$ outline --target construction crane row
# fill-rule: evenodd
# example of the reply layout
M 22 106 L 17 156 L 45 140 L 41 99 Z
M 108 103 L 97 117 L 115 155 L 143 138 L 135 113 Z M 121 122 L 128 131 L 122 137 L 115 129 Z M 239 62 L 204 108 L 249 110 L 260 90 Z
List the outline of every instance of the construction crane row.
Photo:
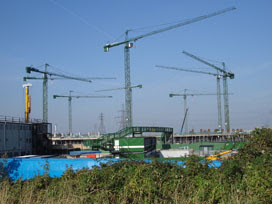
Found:
M 184 89 L 184 93 L 182 94 L 175 94 L 171 93 L 170 92 L 169 97 L 180 96 L 182 96 L 184 100 L 184 119 L 181 127 L 180 134 L 182 134 L 184 128 L 184 133 L 187 134 L 188 132 L 188 121 L 189 113 L 188 115 L 189 108 L 187 106 L 187 97 L 189 96 L 193 97 L 194 96 L 210 96 L 217 95 L 218 97 L 218 93 L 214 94 L 215 93 L 187 93 L 187 90 L 189 89 Z M 218 125 L 218 130 L 221 131 L 222 131 L 222 127 Z M 222 97 L 220 96 L 225 94 L 219 93 L 219 97 Z M 233 94 L 229 94 L 227 95 L 231 95 Z M 220 110 L 217 111 L 221 111 L 221 108 Z M 218 123 L 219 125 L 219 122 Z
M 94 80 L 102 80 L 117 79 L 113 77 L 93 77 L 85 78 L 70 76 L 65 75 L 47 71 L 47 69 L 50 65 L 45 63 L 44 67 L 44 71 L 33 67 L 26 67 L 26 73 L 30 74 L 32 72 L 40 73 L 43 74 L 43 77 L 32 77 L 30 76 L 24 77 L 24 81 L 31 80 L 43 80 L 43 122 L 46 123 L 48 122 L 48 80 L 64 79 L 77 80 L 91 83 L 93 79 Z M 84 98 L 112 98 L 112 96 L 88 96 L 76 95 L 72 95 L 70 94 L 74 91 L 70 90 L 68 95 L 53 95 L 53 99 L 60 98 L 68 98 L 68 120 L 69 134 L 71 137 L 72 133 L 72 98 L 77 98 L 75 99 Z M 25 118 L 28 123 L 29 120 L 29 115 L 31 111 L 29 89 L 29 87 L 33 85 L 29 84 L 22 85 L 25 89 L 26 94 L 26 99 Z M 98 90 L 97 92 L 105 91 L 120 90 L 124 89 L 127 87 L 122 87 L 120 88 L 111 89 L 103 90 Z M 130 88 L 142 88 L 142 87 L 141 83 L 140 85 L 129 87 Z M 56 76 L 59 78 L 53 78 L 50 76 Z
M 182 22 L 156 30 L 134 37 L 130 38 L 128 34 L 130 30 L 125 30 L 125 40 L 120 42 L 109 43 L 104 46 L 104 51 L 108 52 L 111 47 L 115 47 L 120 45 L 124 45 L 124 54 L 125 76 L 125 87 L 112 89 L 100 90 L 98 91 L 109 91 L 125 89 L 125 115 L 126 127 L 133 126 L 132 107 L 132 88 L 142 88 L 143 85 L 131 86 L 130 67 L 130 50 L 133 46 L 133 42 L 135 42 L 140 39 L 160 33 L 166 31 L 170 30 L 193 23 L 231 11 L 237 8 L 233 7 L 221 10 L 215 12 L 210 14 L 201 16 Z M 193 71 L 198 73 L 209 74 L 217 77 L 217 88 L 218 110 L 220 109 L 221 111 L 221 102 L 219 103 L 221 97 L 220 84 L 219 80 L 221 76 L 223 78 L 224 96 L 225 123 L 227 131 L 230 129 L 229 124 L 228 90 L 227 85 L 227 78 L 234 78 L 234 74 L 225 70 L 225 64 L 223 64 L 223 68 L 218 67 L 195 56 L 191 54 L 184 51 L 183 53 L 207 65 L 212 67 L 217 70 L 217 73 L 207 73 L 200 71 Z M 26 69 L 27 73 L 33 72 L 37 72 L 43 74 L 43 77 L 38 78 L 32 77 L 25 77 L 24 80 L 31 79 L 43 79 L 43 121 L 48 122 L 48 101 L 47 97 L 48 93 L 48 78 L 52 76 L 56 76 L 61 78 L 49 78 L 52 79 L 69 79 L 82 81 L 87 82 L 91 82 L 90 78 L 82 78 L 70 76 L 49 72 L 47 70 L 48 64 L 45 64 L 45 71 L 39 70 L 33 67 L 27 67 Z M 218 112 L 218 126 L 222 128 L 222 120 L 219 111 Z M 70 91 L 69 96 L 65 96 L 55 95 L 55 98 L 60 97 L 67 97 L 69 102 L 73 98 Z M 69 110 L 69 125 L 71 120 L 70 113 L 71 107 Z M 69 128 L 70 133 L 72 128 Z M 78 96 L 78 98 L 85 96 Z M 187 71 L 184 68 L 183 71 Z
M 221 68 L 202 59 L 201 58 L 189 53 L 185 51 L 182 52 L 182 53 L 194 59 L 211 67 L 215 69 L 216 69 L 217 73 L 206 72 L 197 70 L 193 70 L 181 68 L 165 66 L 157 65 L 155 66 L 157 67 L 165 69 L 175 70 L 189 72 L 204 74 L 211 75 L 216 77 L 217 85 L 217 95 L 218 117 L 218 128 L 220 131 L 223 127 L 222 122 L 222 114 L 221 99 L 221 95 L 223 95 L 224 99 L 224 110 L 225 130 L 230 130 L 229 108 L 229 104 L 228 95 L 229 95 L 228 91 L 227 78 L 234 79 L 235 75 L 231 72 L 227 72 L 225 67 L 225 63 L 223 61 L 222 64 L 223 68 Z M 223 80 L 223 94 L 221 94 L 220 81 L 221 77 Z M 185 123 L 185 128 L 186 126 L 186 121 Z

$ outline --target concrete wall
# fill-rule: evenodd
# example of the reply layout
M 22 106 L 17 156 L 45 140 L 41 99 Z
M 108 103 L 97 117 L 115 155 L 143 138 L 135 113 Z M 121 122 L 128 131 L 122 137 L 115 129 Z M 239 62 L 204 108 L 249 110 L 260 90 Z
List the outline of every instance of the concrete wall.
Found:
M 160 150 L 160 157 L 163 158 L 175 158 L 188 156 L 190 155 L 190 151 L 189 149 L 187 150 L 171 149 L 167 150 Z
M 31 154 L 32 152 L 32 128 L 31 124 L 18 123 L 6 122 L 0 122 L 0 156 L 1 156 L 6 153 L 9 156 L 16 156 L 20 155 Z

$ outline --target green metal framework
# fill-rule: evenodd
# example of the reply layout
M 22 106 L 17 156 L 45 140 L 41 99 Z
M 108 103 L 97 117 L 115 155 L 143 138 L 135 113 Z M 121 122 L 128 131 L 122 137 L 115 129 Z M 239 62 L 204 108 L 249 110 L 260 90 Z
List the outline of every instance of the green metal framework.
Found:
M 92 139 L 83 141 L 84 145 L 92 148 L 93 149 L 100 149 L 112 151 L 114 150 L 113 146 L 114 144 L 113 140 L 117 138 L 122 138 L 126 137 L 130 135 L 133 137 L 137 135 L 141 135 L 142 137 L 142 133 L 147 132 L 154 133 L 159 132 L 157 133 L 162 133 L 161 140 L 163 143 L 167 143 L 171 137 L 171 141 L 173 144 L 173 128 L 165 127 L 127 127 L 115 133 L 110 133 L 102 135 L 100 138 L 91 140 Z

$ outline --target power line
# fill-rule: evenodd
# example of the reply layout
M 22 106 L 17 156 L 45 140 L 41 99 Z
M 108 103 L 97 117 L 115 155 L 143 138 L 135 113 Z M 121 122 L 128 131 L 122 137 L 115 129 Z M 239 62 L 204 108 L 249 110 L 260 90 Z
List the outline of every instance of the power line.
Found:
M 90 24 L 87 20 L 75 12 L 69 9 L 61 4 L 55 0 L 48 0 L 50 1 L 54 4 L 62 9 L 71 15 L 78 18 L 81 22 L 90 27 L 101 33 L 102 33 L 108 37 L 113 38 L 115 37 L 110 34 L 104 31 L 97 26 L 95 25 Z
M 100 134 L 105 134 L 106 133 L 106 129 L 104 123 L 104 116 L 102 112 L 99 117 L 100 120 L 99 131 Z

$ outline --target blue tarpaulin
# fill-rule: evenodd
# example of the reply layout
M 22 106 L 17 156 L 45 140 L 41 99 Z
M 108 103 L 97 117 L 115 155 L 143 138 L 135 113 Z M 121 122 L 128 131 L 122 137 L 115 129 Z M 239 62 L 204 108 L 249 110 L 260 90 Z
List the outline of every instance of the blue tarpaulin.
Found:
M 96 166 L 100 166 L 103 163 L 120 161 L 120 159 L 88 159 L 84 158 L 74 159 L 65 159 L 57 158 L 59 159 L 51 158 L 47 159 L 43 158 L 12 158 L 10 159 L 0 159 L 0 163 L 4 165 L 9 177 L 14 181 L 18 180 L 20 177 L 23 180 L 31 179 L 38 175 L 43 175 L 48 171 L 50 177 L 60 177 L 68 169 L 66 168 L 71 168 L 76 171 L 84 168 L 91 169 Z M 220 161 L 212 161 L 211 166 L 216 167 L 220 167 L 221 163 Z M 181 161 L 178 161 L 177 164 L 182 165 L 185 163 Z M 147 162 L 152 162 L 151 160 L 147 160 Z M 169 162 L 174 162 L 173 160 Z
M 85 158 L 79 159 L 62 159 L 60 158 L 56 159 L 52 158 L 48 159 L 38 158 L 34 158 L 22 159 L 15 158 L 11 159 L 0 159 L 0 162 L 3 163 L 9 177 L 14 181 L 22 178 L 23 180 L 30 179 L 38 175 L 42 175 L 46 172 L 48 166 L 48 172 L 50 177 L 60 177 L 68 168 L 72 168 L 73 170 L 77 170 L 85 168 L 91 169 L 95 166 L 100 166 L 101 163 L 106 163 L 110 161 L 116 161 L 119 159 L 83 159 Z

